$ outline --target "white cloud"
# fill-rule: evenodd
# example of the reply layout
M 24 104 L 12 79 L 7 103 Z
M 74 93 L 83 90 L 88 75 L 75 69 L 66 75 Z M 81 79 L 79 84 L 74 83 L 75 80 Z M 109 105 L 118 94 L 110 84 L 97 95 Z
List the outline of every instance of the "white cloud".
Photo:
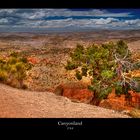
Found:
M 52 9 L 46 9 L 45 11 L 45 9 L 39 12 L 45 12 L 46 16 L 45 14 L 46 17 L 61 16 L 67 17 L 74 16 L 89 16 L 93 17 L 91 16 L 96 17 L 131 17 L 134 15 L 130 15 L 132 14 L 127 12 L 119 13 L 113 13 L 109 12 L 106 10 L 102 10 L 96 9 L 85 11 L 72 11 L 68 9 L 54 9 L 56 10 Z
M 30 19 L 36 19 L 45 17 L 45 13 L 43 12 L 36 12 L 36 13 L 28 17 Z
M 106 10 L 95 9 L 91 10 L 84 11 L 82 10 L 75 11 L 68 9 L 0 9 L 0 13 L 1 17 L 5 13 L 10 16 L 16 16 L 21 18 L 32 19 L 36 19 L 58 16 L 70 17 L 73 16 L 82 16 L 99 17 L 130 17 L 134 16 L 132 14 L 127 12 L 117 13 L 113 13 Z
M 46 15 L 45 10 L 37 9 L 39 10 L 32 10 L 32 8 L 30 12 L 30 10 L 23 11 L 22 13 L 18 13 L 17 11 L 16 15 L 20 17 L 25 19 L 29 19 L 33 20 L 36 19 L 40 19 L 44 17 L 46 17 Z
M 4 18 L 1 18 L 0 20 L 0 24 L 7 24 L 9 22 L 8 19 Z
M 17 11 L 17 9 L 0 9 L 0 13 L 6 13 L 11 14 Z
M 140 19 L 132 20 L 120 20 L 116 18 L 106 18 L 90 19 L 77 19 L 67 18 L 69 19 L 53 20 L 41 20 L 33 21 L 35 20 L 29 21 L 31 20 L 24 20 L 20 21 L 19 26 L 28 27 L 45 28 L 57 28 L 74 27 L 81 28 L 82 26 L 82 28 L 86 27 L 95 28 L 99 27 L 102 28 L 120 28 L 118 27 L 123 28 L 138 28 L 136 27 L 140 26 Z M 19 25 L 13 25 L 16 27 Z
M 136 19 L 134 20 L 127 20 L 124 22 L 128 25 L 139 24 L 140 23 L 140 19 Z
M 113 22 L 118 22 L 119 20 L 115 18 L 105 18 L 107 19 L 103 18 L 98 18 L 100 19 L 91 19 L 92 23 L 96 24 L 96 25 L 100 24 L 99 25 L 109 24 Z
M 124 19 L 120 19 L 117 17 L 129 17 L 134 16 L 130 14 L 132 13 L 122 12 L 124 13 L 112 13 L 106 10 L 102 10 L 96 9 L 85 11 L 72 11 L 68 9 L 0 9 L 0 27 L 5 26 L 18 27 L 23 28 L 21 27 L 27 28 L 25 27 L 32 28 L 59 28 L 70 27 L 74 27 L 78 28 L 78 27 L 82 28 L 86 27 L 95 28 L 139 28 L 140 26 L 140 19 L 128 19 L 122 18 Z M 60 17 L 61 16 L 66 17 L 66 19 L 58 19 L 48 20 L 45 18 L 54 17 L 56 16 Z M 89 16 L 92 18 L 73 19 L 72 16 Z

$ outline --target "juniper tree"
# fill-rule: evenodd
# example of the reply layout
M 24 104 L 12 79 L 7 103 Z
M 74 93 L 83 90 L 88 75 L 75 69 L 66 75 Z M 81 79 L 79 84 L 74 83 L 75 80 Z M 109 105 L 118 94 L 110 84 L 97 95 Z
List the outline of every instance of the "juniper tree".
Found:
M 67 61 L 67 65 L 64 67 L 68 70 L 75 70 L 75 75 L 79 81 L 80 80 L 81 80 L 83 76 L 90 76 L 91 78 L 91 83 L 88 87 L 89 89 L 93 91 L 94 96 L 93 97 L 92 104 L 97 105 L 99 105 L 100 101 L 105 98 L 107 98 L 108 94 L 111 93 L 112 89 L 115 88 L 116 92 L 116 94 L 122 94 L 128 95 L 128 90 L 133 89 L 134 91 L 135 87 L 136 81 L 125 76 L 125 74 L 134 69 L 135 69 L 135 65 L 131 58 L 131 53 L 128 48 L 127 44 L 124 41 L 120 40 L 119 41 L 115 43 L 111 42 L 105 43 L 100 45 L 94 44 L 86 48 L 83 46 L 78 44 L 75 49 L 70 55 L 70 60 Z M 137 66 L 138 68 L 138 63 Z

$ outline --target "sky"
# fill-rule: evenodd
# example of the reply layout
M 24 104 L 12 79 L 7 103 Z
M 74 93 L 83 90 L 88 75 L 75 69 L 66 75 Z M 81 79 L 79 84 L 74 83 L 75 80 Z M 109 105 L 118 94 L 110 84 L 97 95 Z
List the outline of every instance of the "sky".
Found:
M 0 9 L 0 32 L 20 32 L 41 31 L 61 31 L 78 30 L 82 30 L 101 29 L 117 29 L 121 30 L 130 29 L 136 29 L 134 30 L 140 29 L 140 9 Z

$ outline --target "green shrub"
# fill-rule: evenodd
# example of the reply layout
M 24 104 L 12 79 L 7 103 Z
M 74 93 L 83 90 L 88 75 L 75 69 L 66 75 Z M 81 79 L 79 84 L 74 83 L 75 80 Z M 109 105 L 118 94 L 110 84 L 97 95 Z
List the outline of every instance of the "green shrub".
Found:
M 81 80 L 82 79 L 82 75 L 81 75 L 80 71 L 76 71 L 76 74 L 75 75 L 78 80 Z
M 27 58 L 20 56 L 20 54 L 16 52 L 12 52 L 6 60 L 0 59 L 0 81 L 4 82 L 15 87 L 19 87 L 18 84 L 19 86 L 20 84 L 20 88 L 26 89 L 27 87 L 23 82 L 27 75 L 27 71 L 31 69 L 32 67 L 32 65 L 28 62 Z
M 66 70 L 72 70 L 78 67 L 77 66 L 77 65 L 69 61 L 67 61 L 67 65 L 65 67 Z
M 6 71 L 0 70 L 0 81 L 3 82 L 7 81 L 8 77 L 8 75 Z

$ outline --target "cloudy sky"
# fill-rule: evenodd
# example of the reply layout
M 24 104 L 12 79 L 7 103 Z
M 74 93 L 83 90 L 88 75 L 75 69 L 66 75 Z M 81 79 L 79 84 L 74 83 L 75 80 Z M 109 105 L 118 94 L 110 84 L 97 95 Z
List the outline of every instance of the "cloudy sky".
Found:
M 0 30 L 1 32 L 16 31 L 21 31 L 25 32 L 32 31 L 50 31 L 48 30 L 57 31 L 61 31 L 74 30 L 95 29 L 140 29 L 140 9 L 0 9 Z

